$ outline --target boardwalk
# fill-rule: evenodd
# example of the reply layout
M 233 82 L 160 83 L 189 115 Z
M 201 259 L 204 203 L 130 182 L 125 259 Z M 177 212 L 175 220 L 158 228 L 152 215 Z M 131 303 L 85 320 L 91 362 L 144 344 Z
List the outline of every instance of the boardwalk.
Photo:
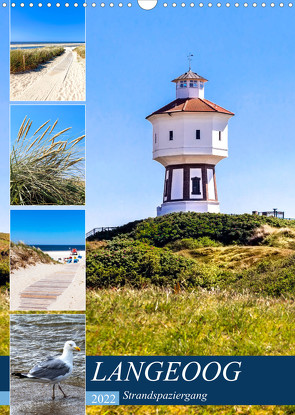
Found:
M 60 264 L 54 265 L 43 264 L 15 271 L 11 276 L 11 310 L 29 311 L 44 310 L 57 310 L 84 309 L 81 299 L 85 294 L 85 264 L 84 261 L 77 264 Z
M 46 310 L 48 306 L 52 304 L 70 285 L 73 281 L 75 275 L 80 264 L 70 264 L 64 266 L 65 270 L 52 273 L 52 274 L 44 278 L 43 278 L 29 286 L 24 290 L 20 293 L 21 300 L 19 310 Z

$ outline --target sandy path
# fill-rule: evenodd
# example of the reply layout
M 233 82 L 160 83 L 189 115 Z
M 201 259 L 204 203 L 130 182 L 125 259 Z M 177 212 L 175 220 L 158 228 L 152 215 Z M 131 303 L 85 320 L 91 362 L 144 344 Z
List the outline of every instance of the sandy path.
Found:
M 11 285 L 10 306 L 10 310 L 69 310 L 85 310 L 85 261 L 75 264 L 40 264 L 23 269 L 19 269 L 11 273 L 10 280 Z
M 80 58 L 77 53 L 73 51 L 71 47 L 66 47 L 64 54 L 54 59 L 49 63 L 38 69 L 22 74 L 10 74 L 10 92 L 12 101 L 85 101 L 85 83 L 86 79 L 85 74 L 85 59 Z

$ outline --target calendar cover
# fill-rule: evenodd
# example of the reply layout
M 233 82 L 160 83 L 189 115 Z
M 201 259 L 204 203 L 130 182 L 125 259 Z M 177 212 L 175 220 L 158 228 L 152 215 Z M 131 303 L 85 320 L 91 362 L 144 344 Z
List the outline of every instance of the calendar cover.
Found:
M 0 396 L 1 414 L 23 415 L 188 414 L 295 414 L 294 378 L 295 206 L 293 173 L 294 157 L 293 121 L 294 81 L 294 6 L 292 2 L 182 2 L 147 0 L 124 2 L 1 2 L 0 7 L 0 93 L 1 119 L 0 290 Z

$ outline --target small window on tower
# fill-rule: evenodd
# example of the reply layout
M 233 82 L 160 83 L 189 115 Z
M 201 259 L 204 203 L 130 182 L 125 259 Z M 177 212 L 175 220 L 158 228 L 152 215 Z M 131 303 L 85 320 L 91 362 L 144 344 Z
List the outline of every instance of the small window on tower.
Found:
M 201 194 L 200 187 L 200 183 L 201 179 L 198 177 L 193 177 L 192 179 L 191 177 L 192 183 L 192 191 L 191 193 L 195 195 L 199 195 Z
M 197 88 L 198 84 L 197 81 L 191 80 L 190 79 L 190 83 L 189 86 L 195 88 Z
M 219 133 L 219 141 L 221 141 L 222 136 L 222 132 L 221 131 L 217 132 Z
M 202 82 L 200 82 L 200 89 L 203 89 L 204 85 L 204 83 Z
M 156 133 L 154 137 L 155 143 L 157 143 L 157 135 Z
M 173 131 L 169 131 L 169 140 L 173 140 Z
M 164 197 L 167 197 L 168 195 L 168 179 L 165 179 L 164 188 Z
M 196 139 L 200 139 L 200 130 L 196 130 Z

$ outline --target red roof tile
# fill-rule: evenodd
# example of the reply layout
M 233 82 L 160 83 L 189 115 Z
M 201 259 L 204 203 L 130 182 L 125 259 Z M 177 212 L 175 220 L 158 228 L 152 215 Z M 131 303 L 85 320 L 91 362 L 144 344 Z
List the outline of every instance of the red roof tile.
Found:
M 233 113 L 206 99 L 196 98 L 185 98 L 181 99 L 177 99 L 171 102 L 165 106 L 154 112 L 145 118 L 148 118 L 153 115 L 160 114 L 180 112 L 214 112 L 227 114 L 234 115 Z

